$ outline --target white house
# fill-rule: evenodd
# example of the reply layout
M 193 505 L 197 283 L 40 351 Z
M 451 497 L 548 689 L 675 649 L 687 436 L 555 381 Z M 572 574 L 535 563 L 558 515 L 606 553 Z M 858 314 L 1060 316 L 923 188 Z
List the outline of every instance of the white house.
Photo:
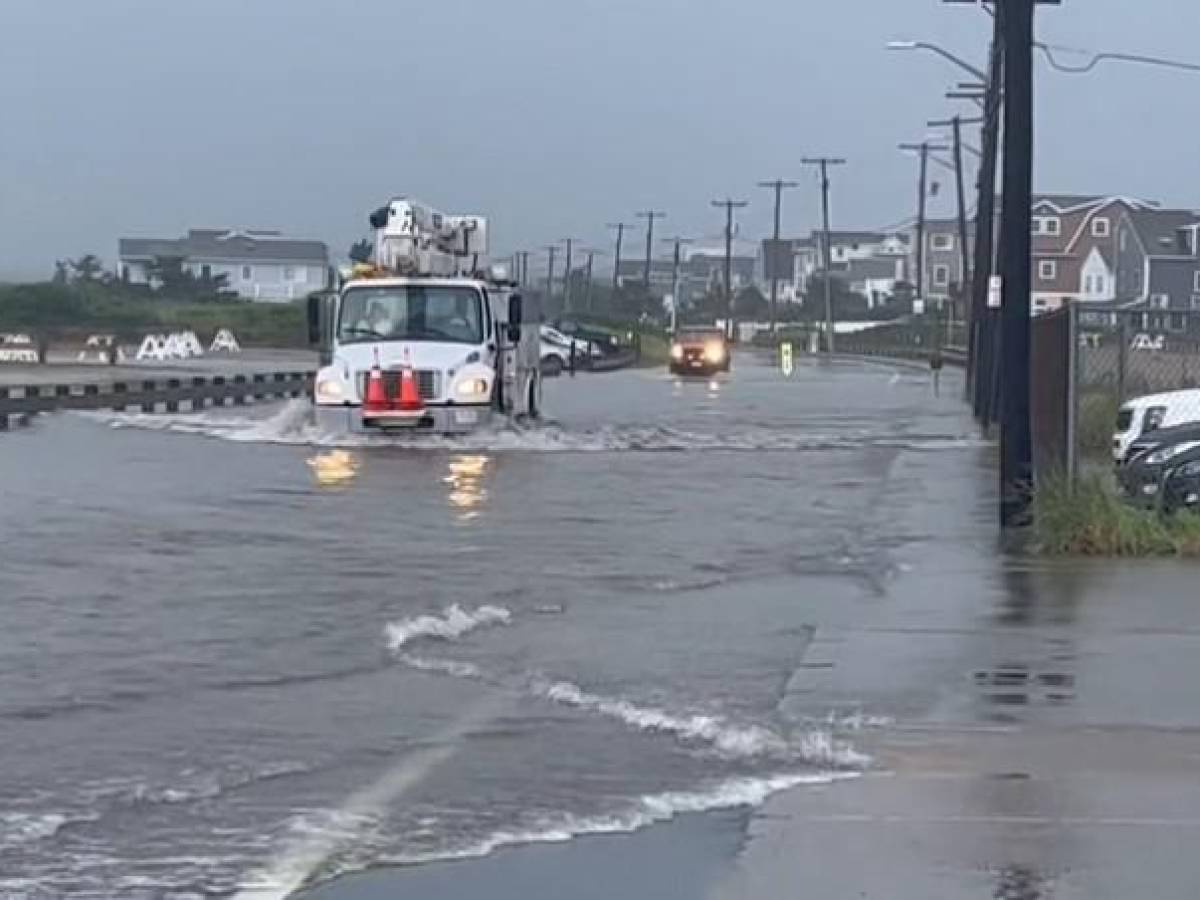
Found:
M 329 283 L 329 252 L 324 242 L 286 238 L 278 232 L 192 229 L 181 239 L 154 239 L 126 238 L 119 241 L 119 276 L 132 284 L 150 284 L 152 268 L 159 260 L 178 259 L 184 269 L 199 277 L 226 276 L 228 288 L 246 299 L 267 302 L 286 302 L 326 288 Z

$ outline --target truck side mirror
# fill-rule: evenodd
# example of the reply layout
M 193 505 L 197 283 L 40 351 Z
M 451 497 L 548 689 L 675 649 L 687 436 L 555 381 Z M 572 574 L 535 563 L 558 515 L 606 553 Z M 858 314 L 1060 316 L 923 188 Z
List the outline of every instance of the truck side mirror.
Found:
M 511 294 L 508 301 L 507 332 L 508 340 L 513 343 L 519 342 L 521 335 L 521 327 L 523 323 L 523 299 L 520 294 Z

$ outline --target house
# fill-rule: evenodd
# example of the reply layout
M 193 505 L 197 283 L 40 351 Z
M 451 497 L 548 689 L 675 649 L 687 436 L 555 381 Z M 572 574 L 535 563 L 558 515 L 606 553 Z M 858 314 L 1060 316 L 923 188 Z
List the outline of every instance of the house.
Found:
M 192 229 L 185 237 L 177 239 L 122 238 L 119 242 L 119 277 L 132 284 L 152 284 L 154 267 L 164 260 L 179 260 L 185 271 L 201 278 L 225 277 L 228 289 L 246 299 L 267 302 L 286 302 L 326 288 L 330 285 L 328 247 L 320 241 L 289 239 L 274 231 Z
M 1148 313 L 1144 318 L 1144 327 L 1172 331 L 1194 330 L 1189 324 L 1196 318 L 1187 314 L 1200 309 L 1200 215 L 1188 210 L 1137 209 L 1124 212 L 1116 226 L 1115 296 L 1119 305 L 1126 308 L 1143 308 Z
M 962 284 L 963 272 L 960 229 L 957 219 L 930 219 L 925 222 L 923 268 L 922 288 L 926 299 L 939 306 L 955 298 Z M 909 263 L 911 271 L 915 273 L 917 268 L 916 251 L 917 241 L 915 225 L 910 233 L 910 245 L 913 249 Z M 968 241 L 973 240 L 974 230 L 973 226 L 969 226 Z
M 831 270 L 835 273 L 846 273 L 854 262 L 879 259 L 900 261 L 903 267 L 901 281 L 907 269 L 906 259 L 909 252 L 910 237 L 904 234 L 863 231 L 831 231 L 829 236 Z M 801 298 L 807 290 L 813 275 L 824 268 L 824 232 L 816 229 L 810 237 L 793 241 L 795 257 L 794 262 L 793 294 Z
M 844 278 L 850 290 L 866 298 L 868 309 L 873 309 L 888 304 L 896 293 L 897 285 L 904 281 L 906 266 L 904 258 L 899 256 L 881 256 L 874 258 L 852 260 L 840 277 Z
M 1121 250 L 1117 224 L 1127 215 L 1158 211 L 1157 205 L 1149 201 L 1117 196 L 1039 195 L 1034 200 L 1032 219 L 1033 287 L 1031 301 L 1035 313 L 1056 309 L 1069 301 L 1094 304 L 1111 302 L 1118 297 L 1117 270 Z

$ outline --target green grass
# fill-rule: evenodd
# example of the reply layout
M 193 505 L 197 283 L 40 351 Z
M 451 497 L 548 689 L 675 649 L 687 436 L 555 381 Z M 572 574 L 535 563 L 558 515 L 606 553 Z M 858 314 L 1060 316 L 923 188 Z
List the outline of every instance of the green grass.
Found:
M 1200 557 L 1200 516 L 1188 513 L 1166 517 L 1155 511 L 1132 507 L 1119 497 L 1104 476 L 1093 475 L 1078 479 L 1073 487 L 1065 480 L 1055 480 L 1039 488 L 1034 504 L 1036 546 L 1040 554 L 1054 556 L 1125 557 Z
M 1116 424 L 1120 401 L 1116 394 L 1109 393 L 1082 395 L 1079 405 L 1078 438 L 1079 449 L 1084 457 L 1108 457 L 1111 452 L 1112 437 Z

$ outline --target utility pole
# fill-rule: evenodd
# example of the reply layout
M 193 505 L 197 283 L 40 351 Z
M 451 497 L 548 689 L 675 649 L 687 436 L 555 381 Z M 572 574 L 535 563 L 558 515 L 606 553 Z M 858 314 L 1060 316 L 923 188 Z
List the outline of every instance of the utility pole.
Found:
M 830 191 L 830 181 L 827 168 L 846 164 L 846 160 L 839 158 L 820 157 L 803 159 L 802 164 L 819 167 L 821 176 L 823 223 L 823 253 L 826 335 L 826 349 L 829 354 L 835 353 L 835 326 L 832 299 L 832 266 L 829 195 Z
M 924 307 L 925 298 L 924 286 L 925 264 L 925 230 L 928 187 L 928 165 L 930 152 L 950 149 L 941 144 L 935 145 L 923 140 L 921 144 L 900 144 L 900 150 L 918 152 L 920 159 L 919 195 L 916 244 L 916 294 Z
M 666 213 L 660 211 L 649 210 L 636 213 L 636 217 L 647 219 L 647 226 L 645 252 L 645 262 L 643 280 L 643 285 L 647 298 L 650 294 L 652 253 L 654 223 L 656 219 L 665 218 Z
M 1005 64 L 1004 91 L 1004 168 L 1002 240 L 1005 251 L 1002 261 L 1003 280 L 1001 318 L 1002 385 L 1001 396 L 1001 523 L 1004 528 L 1027 524 L 1033 486 L 1030 378 L 1031 346 L 1031 215 L 1032 209 L 1034 0 L 1004 0 L 1003 23 Z
M 983 124 L 983 118 L 967 119 L 957 115 L 949 120 L 928 122 L 930 128 L 953 127 L 954 170 L 956 179 L 960 257 L 959 299 L 963 304 L 963 316 L 968 328 L 969 336 L 974 316 L 970 301 L 970 294 L 968 286 L 972 284 L 972 272 L 973 268 L 970 248 L 967 215 L 967 202 L 965 188 L 965 174 L 962 151 L 966 146 L 962 139 L 962 125 L 967 124 Z
M 573 271 L 573 254 L 574 238 L 564 238 L 565 246 L 565 270 L 563 280 L 564 312 L 569 312 L 571 309 L 572 285 Z
M 673 244 L 672 293 L 671 323 L 670 328 L 671 333 L 677 331 L 680 285 L 681 250 L 682 244 L 691 243 L 690 239 L 677 236 L 673 238 L 664 239 L 665 242 Z
M 586 265 L 584 307 L 585 311 L 590 311 L 591 307 L 592 284 L 594 260 L 596 252 L 590 248 L 587 252 L 587 261 Z
M 1005 62 L 1004 45 L 1004 7 L 998 6 L 995 11 L 994 32 L 991 54 L 989 81 L 984 101 L 983 154 L 980 171 L 975 258 L 976 262 L 972 301 L 976 322 L 972 337 L 972 365 L 968 368 L 973 384 L 973 407 L 976 416 L 985 427 L 989 426 L 993 413 L 993 387 L 998 360 L 996 350 L 998 330 L 995 313 L 988 308 L 991 279 L 996 267 L 995 239 L 996 217 L 996 184 L 1000 143 Z
M 616 234 L 612 283 L 613 302 L 615 303 L 615 299 L 619 288 L 619 272 L 622 255 L 622 246 L 625 227 L 625 223 L 621 222 L 609 223 L 606 227 L 616 230 Z
M 783 190 L 798 187 L 798 182 L 778 179 L 772 181 L 759 182 L 758 187 L 774 189 L 774 224 L 772 253 L 766 255 L 766 260 L 772 270 L 764 274 L 769 275 L 771 286 L 769 320 L 770 331 L 774 333 L 777 315 L 779 275 L 778 268 L 779 259 L 774 255 L 779 253 L 779 246 L 781 235 L 781 224 L 782 196 Z
M 546 308 L 550 305 L 553 295 L 555 264 L 557 249 L 557 245 L 549 245 L 545 248 L 548 253 L 548 268 L 546 286 Z
M 734 303 L 732 288 L 732 246 L 734 227 L 734 210 L 748 206 L 748 201 L 728 199 L 711 201 L 713 207 L 726 209 L 724 276 L 726 323 L 726 332 L 730 340 L 737 341 L 737 336 Z
M 529 271 L 528 267 L 530 251 L 520 251 L 518 255 L 520 264 L 519 277 L 520 284 L 524 287 L 528 285 L 528 277 Z

